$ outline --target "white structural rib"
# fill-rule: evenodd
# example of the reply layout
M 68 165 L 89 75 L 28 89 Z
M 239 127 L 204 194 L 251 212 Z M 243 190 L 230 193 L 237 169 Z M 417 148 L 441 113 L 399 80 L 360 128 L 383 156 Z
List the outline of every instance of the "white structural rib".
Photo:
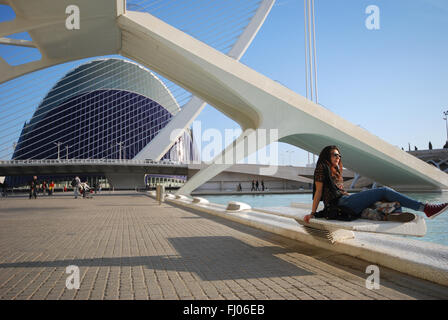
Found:
M 147 159 L 160 160 L 190 125 L 194 119 L 198 116 L 207 103 L 196 97 L 192 97 L 191 99 L 171 121 L 152 139 L 150 143 L 143 148 L 133 159 L 142 160 Z M 269 13 L 275 1 L 276 0 L 264 0 L 260 5 L 250 22 L 233 46 L 227 55 L 239 61 L 253 40 Z
M 223 152 L 224 155 L 233 151 L 238 144 L 243 143 L 245 137 L 260 129 L 277 129 L 279 141 L 291 144 L 316 154 L 326 145 L 337 144 L 344 155 L 344 164 L 349 168 L 380 183 L 403 190 L 439 190 L 448 188 L 448 176 L 432 166 L 397 148 L 324 108 L 318 105 L 244 65 L 148 14 L 128 11 L 125 15 L 119 17 L 118 22 L 122 31 L 122 43 L 121 54 L 137 61 L 183 87 L 224 113 L 239 123 L 243 130 L 243 134 Z M 231 165 L 213 164 L 194 175 L 178 192 L 188 194 L 205 182 Z M 243 159 L 246 154 L 237 154 L 235 161 Z M 263 143 L 258 143 L 257 149 L 263 148 Z M 218 156 L 214 162 L 222 157 Z
M 16 33 L 27 32 L 32 39 L 33 45 L 40 51 L 42 59 L 14 66 L 8 64 L 4 59 L 0 57 L 0 83 L 7 81 L 28 73 L 66 62 L 86 58 L 117 53 L 121 44 L 120 31 L 116 22 L 117 16 L 125 12 L 125 0 L 32 0 L 1 0 L 0 3 L 10 6 L 16 14 L 16 19 L 0 23 L 0 37 L 9 36 Z M 66 10 L 69 5 L 77 5 L 80 10 L 80 29 L 68 30 L 66 24 L 67 17 Z
M 16 20 L 0 23 L 0 37 L 27 30 L 42 55 L 42 60 L 28 64 L 12 67 L 0 58 L 0 83 L 24 74 L 52 65 L 85 57 L 119 53 L 140 63 L 169 79 L 213 106 L 240 124 L 244 133 L 224 151 L 224 156 L 245 141 L 245 137 L 264 129 L 278 129 L 278 141 L 292 144 L 317 155 L 325 145 L 337 144 L 344 155 L 344 166 L 381 184 L 404 190 L 448 190 L 448 175 L 346 120 L 218 51 L 147 13 L 125 11 L 124 1 L 104 0 L 33 0 L 31 5 L 29 0 L 0 0 L 22 14 Z M 179 192 L 189 193 L 229 166 L 216 164 L 199 171 Z M 65 30 L 65 7 L 77 3 L 81 12 L 81 30 Z M 245 158 L 245 153 L 237 153 L 234 162 Z M 262 148 L 265 143 L 257 143 L 256 150 Z
M 1 37 L 0 40 L 0 44 L 7 45 L 24 47 L 28 47 L 35 48 L 35 46 L 32 41 L 24 40 L 20 39 L 16 39 Z

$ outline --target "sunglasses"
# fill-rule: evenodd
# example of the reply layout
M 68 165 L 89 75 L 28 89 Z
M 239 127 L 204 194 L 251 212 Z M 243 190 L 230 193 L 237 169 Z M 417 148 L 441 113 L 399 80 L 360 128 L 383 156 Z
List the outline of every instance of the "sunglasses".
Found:
M 341 159 L 343 157 L 338 153 L 333 153 L 331 154 L 335 157 L 337 157 Z

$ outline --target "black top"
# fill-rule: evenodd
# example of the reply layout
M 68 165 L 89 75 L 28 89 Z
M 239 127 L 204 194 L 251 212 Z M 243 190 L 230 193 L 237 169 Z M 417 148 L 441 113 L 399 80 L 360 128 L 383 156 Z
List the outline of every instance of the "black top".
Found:
M 336 177 L 332 177 L 331 175 L 329 166 L 322 162 L 317 164 L 314 173 L 314 182 L 322 182 L 323 184 L 322 198 L 321 199 L 324 203 L 325 207 L 328 207 L 331 203 L 336 204 L 338 199 L 346 193 L 344 189 L 342 176 L 339 177 L 339 179 Z M 315 183 L 313 183 L 313 200 L 316 189 Z
M 37 179 L 33 179 L 29 181 L 28 185 L 31 187 L 36 187 L 38 183 L 36 182 L 38 182 Z

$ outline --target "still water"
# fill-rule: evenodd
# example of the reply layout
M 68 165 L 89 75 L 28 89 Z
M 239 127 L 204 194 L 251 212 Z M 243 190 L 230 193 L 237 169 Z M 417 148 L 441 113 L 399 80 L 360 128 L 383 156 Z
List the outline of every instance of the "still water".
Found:
M 291 202 L 313 203 L 311 194 L 276 194 L 274 195 L 247 195 L 203 196 L 213 203 L 226 204 L 230 201 L 237 201 L 244 202 L 255 208 L 259 208 L 277 206 L 289 206 Z M 423 238 L 413 237 L 409 237 L 422 241 L 426 241 L 446 245 L 448 246 L 448 211 L 431 220 L 426 218 L 427 230 L 427 234 Z M 443 193 L 404 193 L 408 196 L 424 203 L 427 202 L 433 202 L 437 203 L 442 202 L 448 202 L 448 192 Z M 423 213 L 414 211 L 406 208 L 404 211 L 415 213 L 422 216 L 426 216 Z

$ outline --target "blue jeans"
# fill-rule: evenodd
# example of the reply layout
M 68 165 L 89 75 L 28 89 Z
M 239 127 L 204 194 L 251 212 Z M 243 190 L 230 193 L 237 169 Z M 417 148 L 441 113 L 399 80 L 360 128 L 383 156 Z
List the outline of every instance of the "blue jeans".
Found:
M 410 209 L 418 211 L 422 211 L 424 204 L 418 201 L 412 199 L 390 188 L 386 187 L 374 189 L 364 191 L 354 194 L 347 196 L 342 196 L 338 201 L 338 205 L 348 207 L 352 209 L 355 213 L 360 214 L 364 209 L 369 207 L 378 201 L 392 202 L 396 201 L 400 203 L 402 207 L 410 208 Z

